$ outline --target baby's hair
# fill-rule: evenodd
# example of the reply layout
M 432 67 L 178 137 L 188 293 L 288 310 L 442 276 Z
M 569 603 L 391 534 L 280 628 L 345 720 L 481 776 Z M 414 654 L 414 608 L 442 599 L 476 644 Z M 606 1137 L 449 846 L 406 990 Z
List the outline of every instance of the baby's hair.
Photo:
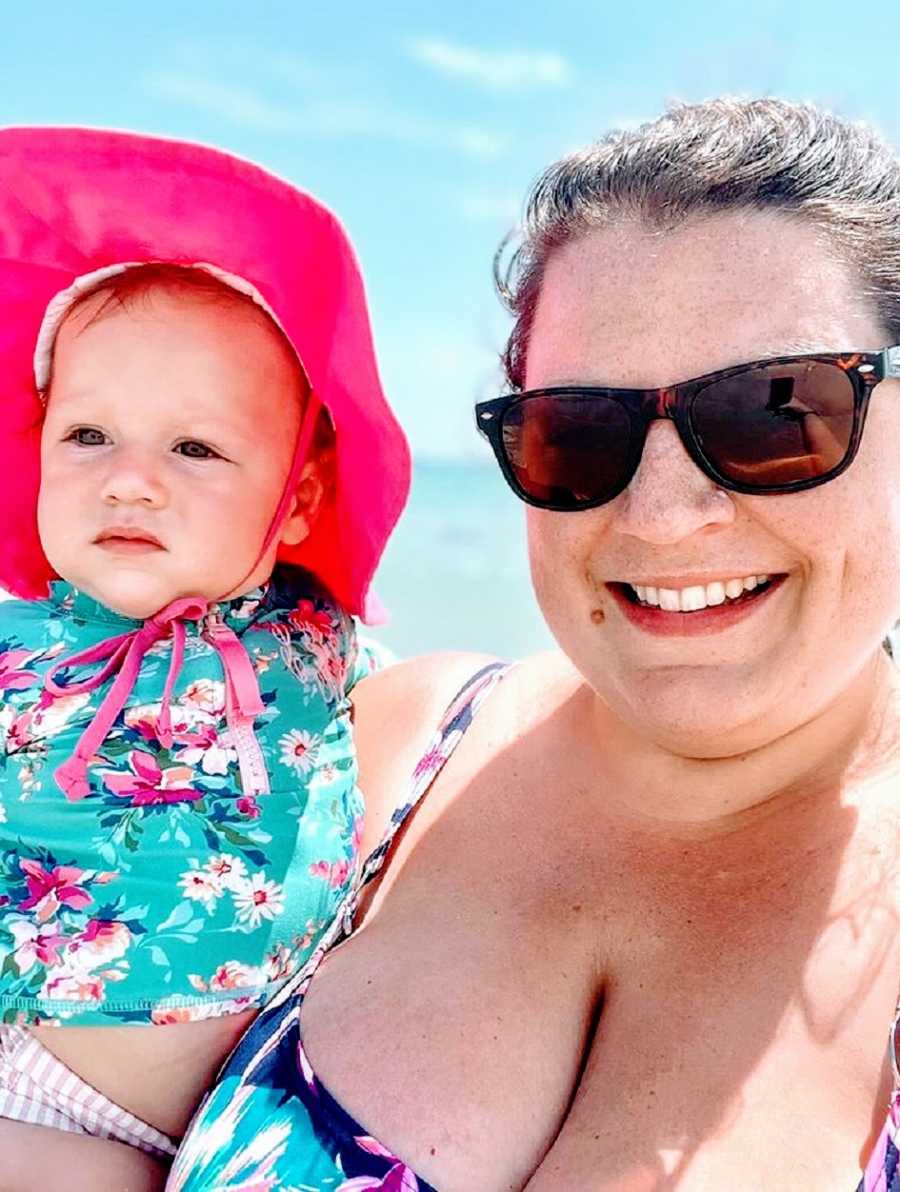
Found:
M 113 309 L 130 309 L 155 290 L 184 291 L 200 299 L 206 298 L 211 302 L 233 302 L 264 315 L 250 296 L 229 285 L 208 270 L 197 266 L 163 262 L 153 262 L 131 266 L 104 278 L 77 298 L 67 312 L 67 318 L 89 300 L 103 294 L 103 299 L 94 309 L 85 323 L 85 327 L 100 320 Z
M 177 293 L 211 304 L 231 304 L 250 313 L 269 328 L 281 340 L 295 366 L 301 405 L 308 397 L 310 386 L 305 371 L 293 347 L 280 327 L 249 295 L 240 291 L 202 267 L 165 262 L 151 262 L 132 266 L 104 278 L 76 298 L 66 312 L 63 323 L 83 313 L 80 332 L 116 311 L 133 309 L 141 303 L 148 303 L 155 292 Z M 44 394 L 49 395 L 52 383 L 52 360 Z
M 294 366 L 300 408 L 308 401 L 311 385 L 294 348 L 279 325 L 250 295 L 239 290 L 203 267 L 166 262 L 152 262 L 132 266 L 104 278 L 76 298 L 66 312 L 62 323 L 80 315 L 82 321 L 77 334 L 118 310 L 129 310 L 152 300 L 153 293 L 161 291 L 179 294 L 212 304 L 231 304 L 250 313 L 267 327 L 283 344 Z M 334 430 L 328 410 L 321 407 L 312 444 L 312 451 L 326 466 L 328 487 L 335 481 L 330 473 L 334 452 Z M 52 385 L 53 357 L 42 397 L 48 401 Z

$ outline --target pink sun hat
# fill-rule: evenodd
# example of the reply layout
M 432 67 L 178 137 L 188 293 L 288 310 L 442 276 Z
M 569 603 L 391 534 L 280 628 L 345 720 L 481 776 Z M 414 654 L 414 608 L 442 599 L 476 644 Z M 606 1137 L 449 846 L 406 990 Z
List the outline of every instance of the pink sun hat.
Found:
M 125 265 L 161 262 L 204 267 L 252 297 L 272 315 L 294 347 L 319 401 L 328 409 L 336 432 L 336 483 L 305 542 L 279 549 L 279 559 L 308 569 L 346 610 L 370 621 L 380 619 L 380 606 L 369 589 L 374 572 L 409 493 L 410 463 L 407 441 L 384 397 L 378 375 L 363 284 L 353 249 L 337 218 L 310 195 L 245 160 L 206 146 L 128 133 L 74 128 L 13 128 L 0 131 L 0 415 L 0 586 L 23 599 L 43 598 L 54 575 L 41 547 L 36 520 L 43 407 L 34 368 L 43 374 L 59 317 L 79 288 Z

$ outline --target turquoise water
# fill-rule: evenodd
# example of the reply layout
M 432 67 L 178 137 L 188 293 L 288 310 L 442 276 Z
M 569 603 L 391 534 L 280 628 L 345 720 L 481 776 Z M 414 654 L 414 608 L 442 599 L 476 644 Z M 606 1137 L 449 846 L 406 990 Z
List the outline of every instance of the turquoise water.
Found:
M 375 581 L 375 589 L 391 613 L 390 623 L 373 634 L 403 656 L 435 650 L 454 649 L 483 650 L 513 659 L 549 646 L 551 640 L 533 599 L 526 556 L 524 506 L 512 495 L 496 468 L 488 463 L 416 464 L 410 501 L 389 545 Z

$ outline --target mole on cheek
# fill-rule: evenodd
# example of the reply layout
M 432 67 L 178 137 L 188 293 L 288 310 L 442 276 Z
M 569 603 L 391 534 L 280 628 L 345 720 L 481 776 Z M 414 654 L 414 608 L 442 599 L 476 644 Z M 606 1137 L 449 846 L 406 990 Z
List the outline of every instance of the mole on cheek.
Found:
M 592 623 L 599 625 L 605 622 L 605 614 L 603 610 L 598 608 L 593 610 L 590 615 Z

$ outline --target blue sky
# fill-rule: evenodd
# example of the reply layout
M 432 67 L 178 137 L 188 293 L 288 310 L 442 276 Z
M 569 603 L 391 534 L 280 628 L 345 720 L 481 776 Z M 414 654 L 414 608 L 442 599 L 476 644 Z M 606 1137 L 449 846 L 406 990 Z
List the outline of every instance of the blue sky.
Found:
M 703 0 L 573 3 L 407 3 L 209 2 L 104 3 L 88 0 L 69 6 L 53 0 L 40 6 L 7 5 L 0 53 L 0 122 L 108 125 L 202 140 L 251 157 L 318 195 L 340 214 L 355 241 L 366 274 L 384 382 L 420 457 L 480 455 L 470 413 L 472 401 L 498 392 L 497 354 L 508 324 L 490 286 L 490 261 L 499 239 L 516 218 L 529 183 L 549 160 L 615 127 L 652 117 L 671 99 L 691 100 L 719 93 L 770 93 L 822 102 L 850 116 L 869 120 L 900 143 L 900 71 L 896 58 L 896 4 Z

